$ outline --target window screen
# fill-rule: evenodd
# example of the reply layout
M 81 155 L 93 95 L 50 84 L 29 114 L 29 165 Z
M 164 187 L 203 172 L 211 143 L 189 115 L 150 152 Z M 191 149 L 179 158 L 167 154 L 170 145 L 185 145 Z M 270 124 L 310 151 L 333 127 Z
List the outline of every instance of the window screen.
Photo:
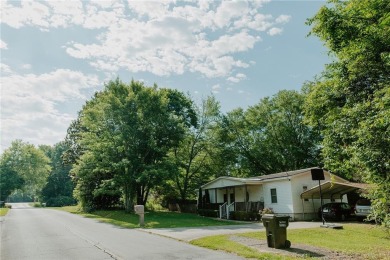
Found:
M 277 195 L 276 188 L 272 188 L 274 189 L 270 189 L 271 193 L 271 203 L 277 203 Z

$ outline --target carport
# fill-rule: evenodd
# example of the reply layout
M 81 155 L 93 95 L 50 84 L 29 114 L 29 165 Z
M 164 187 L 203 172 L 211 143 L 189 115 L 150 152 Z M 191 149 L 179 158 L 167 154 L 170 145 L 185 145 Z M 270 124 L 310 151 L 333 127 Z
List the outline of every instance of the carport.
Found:
M 303 219 L 305 214 L 304 203 L 303 204 L 304 199 L 311 199 L 313 202 L 313 210 L 314 208 L 314 199 L 321 199 L 320 193 L 321 189 L 322 199 L 328 199 L 332 200 L 334 199 L 338 199 L 342 200 L 342 197 L 346 194 L 360 189 L 364 189 L 364 190 L 368 188 L 368 184 L 360 183 L 342 182 L 328 181 L 305 191 L 301 193 L 302 204 L 303 210 Z

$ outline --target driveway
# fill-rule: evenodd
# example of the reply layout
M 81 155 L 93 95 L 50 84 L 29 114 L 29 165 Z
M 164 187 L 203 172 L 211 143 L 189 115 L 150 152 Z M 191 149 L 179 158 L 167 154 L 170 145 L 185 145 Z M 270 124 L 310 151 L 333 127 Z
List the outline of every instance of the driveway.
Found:
M 26 259 L 30 260 L 61 259 L 81 260 L 88 259 L 98 260 L 103 259 L 200 259 L 204 260 L 221 259 L 244 259 L 237 256 L 194 246 L 184 242 L 145 232 L 141 230 L 121 228 L 113 225 L 99 222 L 95 220 L 56 210 L 40 208 L 33 208 L 26 205 L 16 204 L 3 219 L 0 223 L 1 238 L 0 245 L 0 259 L 7 260 Z
M 172 228 L 150 229 L 143 229 L 144 232 L 146 232 L 176 239 L 188 242 L 192 240 L 207 236 L 227 234 L 241 233 L 259 231 L 266 231 L 262 223 L 251 223 L 247 224 L 237 225 L 215 226 L 188 228 Z M 289 229 L 295 229 L 308 228 L 319 227 L 321 223 L 317 222 L 290 222 L 288 228 Z

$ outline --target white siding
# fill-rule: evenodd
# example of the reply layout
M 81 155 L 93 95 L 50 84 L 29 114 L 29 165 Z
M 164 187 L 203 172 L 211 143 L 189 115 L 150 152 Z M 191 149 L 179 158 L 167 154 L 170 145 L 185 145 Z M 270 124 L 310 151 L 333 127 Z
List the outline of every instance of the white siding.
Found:
M 253 185 L 249 186 L 248 184 L 247 189 L 248 194 L 249 192 L 249 197 L 248 201 L 250 201 L 255 202 L 260 201 L 264 202 L 263 187 L 262 185 Z
M 203 185 L 203 189 L 208 189 L 219 188 L 235 186 L 243 185 L 244 184 L 240 181 L 231 179 L 225 179 L 222 177 L 219 179 L 215 180 L 215 181 L 205 185 L 204 187 Z
M 306 201 L 301 199 L 300 195 L 304 191 L 303 187 L 306 186 L 308 190 L 312 188 L 319 185 L 318 180 L 314 181 L 312 180 L 310 171 L 304 174 L 293 176 L 291 180 L 291 189 L 293 204 L 293 212 L 296 213 L 294 217 L 301 220 L 306 219 L 312 219 L 313 217 L 317 217 L 317 212 L 320 207 L 320 199 L 310 199 Z M 321 180 L 321 184 L 331 180 L 329 172 L 324 171 L 325 180 Z M 323 202 L 324 203 L 330 202 L 330 199 L 324 199 Z M 335 176 L 337 181 L 345 181 L 339 178 Z M 305 217 L 303 217 L 303 212 L 305 213 Z M 344 197 L 343 201 L 346 201 Z
M 245 187 L 243 186 L 239 186 L 241 187 L 236 187 L 235 190 L 235 201 L 238 202 L 244 202 L 245 200 Z
M 275 213 L 280 214 L 290 214 L 294 213 L 293 210 L 293 205 L 291 194 L 291 182 L 287 179 L 283 180 L 277 180 L 269 182 L 263 183 L 264 205 L 265 208 L 272 208 Z M 277 193 L 277 203 L 271 203 L 271 189 L 275 188 Z

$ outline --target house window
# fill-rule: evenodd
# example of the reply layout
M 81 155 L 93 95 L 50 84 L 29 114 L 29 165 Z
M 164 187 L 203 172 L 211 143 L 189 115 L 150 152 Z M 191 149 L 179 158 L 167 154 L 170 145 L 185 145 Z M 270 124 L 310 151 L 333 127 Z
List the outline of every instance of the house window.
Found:
M 270 189 L 271 193 L 271 203 L 277 203 L 277 195 L 276 188 L 272 188 L 274 189 Z

